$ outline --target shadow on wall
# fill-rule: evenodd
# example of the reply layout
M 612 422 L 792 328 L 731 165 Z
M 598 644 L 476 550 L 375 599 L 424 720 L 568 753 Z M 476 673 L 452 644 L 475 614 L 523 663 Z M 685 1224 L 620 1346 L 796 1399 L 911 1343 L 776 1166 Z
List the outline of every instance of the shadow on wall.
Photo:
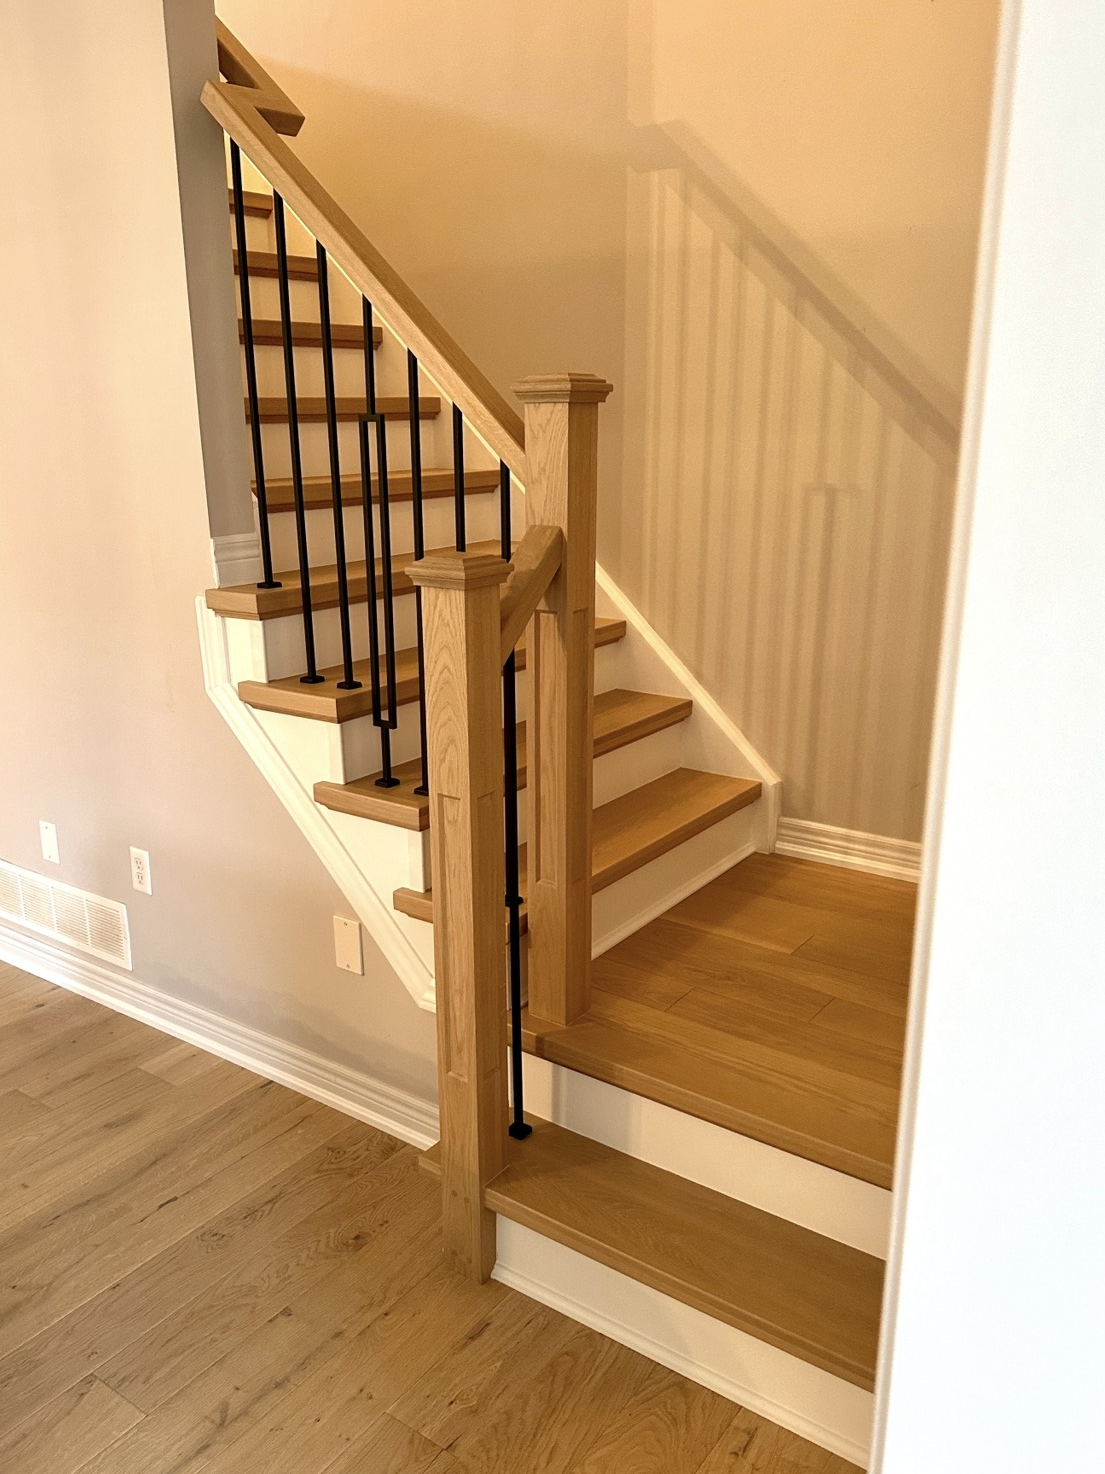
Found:
M 632 592 L 657 628 L 784 777 L 784 811 L 790 816 L 891 837 L 920 838 L 958 447 L 958 405 L 682 124 L 635 129 L 630 148 L 626 366 L 626 513 L 622 529 L 624 564 L 639 582 Z

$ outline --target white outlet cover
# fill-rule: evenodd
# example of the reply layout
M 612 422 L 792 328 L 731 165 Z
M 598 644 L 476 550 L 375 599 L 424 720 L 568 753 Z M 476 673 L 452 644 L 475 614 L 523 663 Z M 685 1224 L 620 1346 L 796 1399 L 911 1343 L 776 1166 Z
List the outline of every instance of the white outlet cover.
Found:
M 143 894 L 152 895 L 152 882 L 149 855 L 146 851 L 131 846 L 130 852 L 132 879 L 133 888 Z
M 60 857 L 56 825 L 47 821 L 40 821 L 40 836 L 43 859 L 54 864 L 60 864 Z
M 336 965 L 341 969 L 359 975 L 364 974 L 363 949 L 363 941 L 360 923 L 356 920 L 334 916 L 335 956 Z

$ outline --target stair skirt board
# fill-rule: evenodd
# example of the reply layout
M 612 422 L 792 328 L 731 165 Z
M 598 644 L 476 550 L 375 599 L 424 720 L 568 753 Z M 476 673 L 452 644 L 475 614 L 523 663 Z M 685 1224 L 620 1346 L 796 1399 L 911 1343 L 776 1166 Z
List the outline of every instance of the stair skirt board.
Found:
M 874 1395 L 514 1222 L 497 1214 L 498 1261 L 492 1277 L 513 1288 L 864 1468 L 868 1462 Z
M 524 1095 L 527 1112 L 633 1157 L 884 1260 L 888 1250 L 892 1196 L 889 1191 L 584 1074 L 528 1054 L 524 1056 Z
M 781 818 L 778 823 L 775 850 L 777 854 L 859 870 L 868 873 L 915 882 L 919 880 L 922 848 L 920 843 L 791 818 Z

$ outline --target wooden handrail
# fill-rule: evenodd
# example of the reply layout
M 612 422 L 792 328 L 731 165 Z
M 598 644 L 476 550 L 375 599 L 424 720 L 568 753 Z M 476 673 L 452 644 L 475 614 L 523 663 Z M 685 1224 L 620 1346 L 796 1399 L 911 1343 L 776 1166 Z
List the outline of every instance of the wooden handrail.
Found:
M 232 34 L 219 25 L 219 56 L 227 80 L 206 82 L 201 102 L 376 310 L 407 348 L 415 353 L 423 370 L 461 411 L 470 425 L 522 485 L 526 478 L 523 420 L 313 175 L 279 135 L 279 131 L 295 133 L 303 117 Z
M 507 583 L 502 586 L 500 598 L 501 636 L 500 656 L 503 663 L 514 648 L 545 594 L 563 559 L 563 533 L 559 527 L 530 526 L 512 557 L 513 570 Z

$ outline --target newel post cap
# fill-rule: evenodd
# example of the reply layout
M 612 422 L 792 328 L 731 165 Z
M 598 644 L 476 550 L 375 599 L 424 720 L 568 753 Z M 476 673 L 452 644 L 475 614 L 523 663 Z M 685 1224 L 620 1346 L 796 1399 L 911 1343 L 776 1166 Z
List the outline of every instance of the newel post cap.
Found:
M 513 385 L 511 390 L 524 403 L 602 403 L 613 390 L 612 384 L 596 375 L 577 373 L 557 373 L 530 376 Z
M 407 566 L 406 572 L 411 582 L 421 588 L 472 590 L 502 584 L 514 569 L 512 563 L 495 554 L 479 552 L 465 553 L 439 550 Z

